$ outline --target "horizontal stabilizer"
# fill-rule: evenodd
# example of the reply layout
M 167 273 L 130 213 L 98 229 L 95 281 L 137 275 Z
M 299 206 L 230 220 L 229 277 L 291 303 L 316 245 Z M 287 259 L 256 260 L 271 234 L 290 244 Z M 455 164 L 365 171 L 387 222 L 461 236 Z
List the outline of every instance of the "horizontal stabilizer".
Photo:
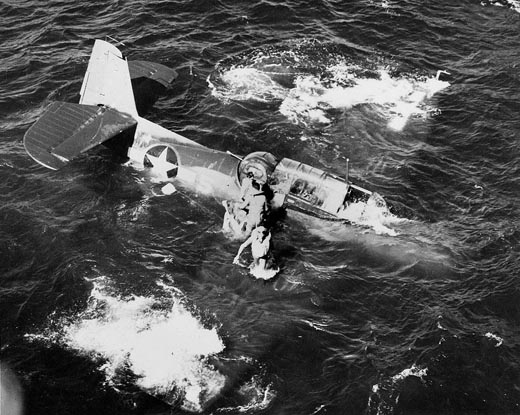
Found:
M 85 105 L 61 102 L 54 102 L 48 107 L 40 118 L 31 127 L 24 136 L 24 143 L 27 153 L 39 163 L 49 168 L 56 170 L 83 152 L 104 142 L 124 131 L 136 126 L 137 121 L 130 116 L 109 107 Z
M 143 77 L 153 80 L 159 83 L 165 87 L 168 87 L 177 77 L 177 72 L 161 64 L 151 62 L 143 61 L 128 61 L 128 65 L 131 79 L 135 79 Z

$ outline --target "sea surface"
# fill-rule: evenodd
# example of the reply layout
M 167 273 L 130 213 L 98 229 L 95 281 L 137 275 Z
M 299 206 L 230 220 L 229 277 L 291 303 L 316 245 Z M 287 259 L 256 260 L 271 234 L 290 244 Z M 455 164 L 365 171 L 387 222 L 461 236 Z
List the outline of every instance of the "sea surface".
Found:
M 300 415 L 333 414 L 520 414 L 520 1 L 313 0 L 49 1 L 2 0 L 0 7 L 0 357 L 4 414 L 72 414 L 283 414 Z M 262 282 L 232 262 L 240 244 L 221 233 L 224 210 L 218 197 L 181 187 L 167 195 L 141 172 L 113 157 L 106 147 L 95 148 L 56 172 L 39 165 L 24 151 L 23 135 L 52 101 L 76 102 L 95 38 L 114 37 L 128 59 L 157 62 L 175 69 L 179 76 L 145 117 L 204 145 L 241 155 L 261 149 L 344 176 L 348 157 L 350 180 L 383 196 L 389 208 L 361 216 L 351 211 L 353 225 L 331 223 L 290 211 L 273 228 L 273 255 L 282 272 L 273 280 Z

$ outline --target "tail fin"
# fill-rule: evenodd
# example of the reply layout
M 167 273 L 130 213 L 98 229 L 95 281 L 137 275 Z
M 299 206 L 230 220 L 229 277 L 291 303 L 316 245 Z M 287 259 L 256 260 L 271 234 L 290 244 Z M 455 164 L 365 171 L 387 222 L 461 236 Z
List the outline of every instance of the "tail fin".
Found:
M 104 105 L 115 109 L 121 112 L 128 114 L 137 119 L 138 117 L 127 60 L 123 58 L 122 54 L 116 47 L 109 43 L 98 39 L 95 42 L 84 79 L 80 93 L 81 97 L 80 104 L 89 105 Z
M 24 136 L 24 145 L 28 154 L 39 163 L 51 169 L 58 169 L 80 154 L 116 136 L 122 132 L 137 128 L 137 124 L 143 124 L 145 129 L 156 132 L 161 135 L 176 135 L 138 116 L 131 78 L 145 77 L 165 86 L 169 85 L 175 78 L 176 72 L 162 65 L 139 61 L 133 64 L 130 71 L 129 64 L 117 48 L 109 43 L 101 40 L 96 40 L 92 52 L 80 92 L 80 104 L 56 102 L 49 105 L 36 123 L 31 126 Z

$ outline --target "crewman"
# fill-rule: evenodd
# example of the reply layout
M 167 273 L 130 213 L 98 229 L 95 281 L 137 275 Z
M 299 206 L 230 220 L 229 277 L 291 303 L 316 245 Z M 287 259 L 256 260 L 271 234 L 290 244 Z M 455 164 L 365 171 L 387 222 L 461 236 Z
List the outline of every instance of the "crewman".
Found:
M 240 204 L 239 208 L 245 210 L 247 213 L 245 230 L 248 235 L 255 228 L 260 225 L 261 222 L 265 220 L 268 212 L 268 206 L 265 192 L 262 191 L 259 183 L 253 180 L 251 184 L 251 189 L 248 193 L 245 200 Z
M 246 200 L 248 195 L 252 190 L 252 184 L 254 180 L 254 176 L 252 172 L 247 172 L 246 176 L 243 179 L 241 185 L 241 190 L 240 197 L 241 201 L 245 201 Z
M 237 253 L 233 261 L 234 264 L 238 264 L 240 256 L 245 248 L 251 245 L 251 250 L 253 258 L 253 263 L 251 264 L 251 268 L 258 268 L 262 271 L 267 271 L 267 261 L 269 257 L 271 246 L 271 234 L 268 228 L 262 225 L 254 228 L 248 239 L 241 244 Z

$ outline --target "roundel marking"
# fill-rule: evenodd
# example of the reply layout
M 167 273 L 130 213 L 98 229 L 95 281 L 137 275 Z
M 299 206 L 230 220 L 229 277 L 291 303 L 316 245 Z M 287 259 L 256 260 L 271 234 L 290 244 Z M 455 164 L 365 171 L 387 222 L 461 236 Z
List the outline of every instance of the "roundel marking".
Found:
M 172 179 L 177 175 L 178 165 L 177 155 L 173 148 L 167 145 L 156 145 L 147 149 L 143 161 L 144 166 L 152 169 L 158 173 Z

